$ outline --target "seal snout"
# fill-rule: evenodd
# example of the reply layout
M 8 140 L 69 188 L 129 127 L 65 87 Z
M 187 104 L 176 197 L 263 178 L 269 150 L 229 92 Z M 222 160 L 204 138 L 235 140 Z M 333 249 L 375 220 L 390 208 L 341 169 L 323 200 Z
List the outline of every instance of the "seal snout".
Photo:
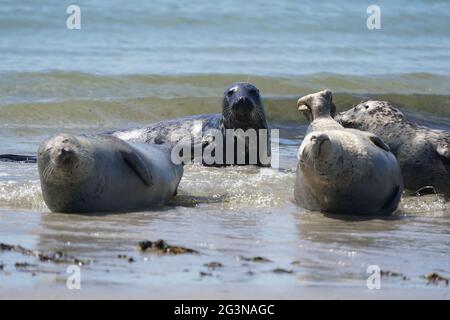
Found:
M 298 99 L 297 103 L 298 111 L 302 112 L 306 112 L 311 111 L 311 109 L 307 103 L 305 97 L 302 97 Z
M 312 144 L 312 150 L 313 148 L 315 156 L 320 156 L 323 152 L 327 146 L 331 144 L 331 140 L 329 136 L 328 135 L 324 133 L 319 133 L 321 134 L 315 134 L 311 135 L 310 140 Z
M 61 147 L 57 149 L 56 155 L 55 158 L 55 162 L 59 165 L 70 165 L 74 164 L 77 160 L 78 158 L 74 149 L 70 146 L 61 146 Z
M 329 89 L 325 89 L 325 90 L 315 93 L 304 96 L 299 98 L 297 102 L 297 108 L 310 122 L 320 117 L 334 117 L 336 113 L 336 107 L 332 100 L 332 93 Z
M 237 99 L 236 101 L 233 105 L 233 110 L 238 111 L 242 110 L 243 111 L 249 111 L 253 109 L 254 107 L 254 105 L 253 100 L 246 96 L 242 96 L 238 98 Z
M 52 148 L 52 155 L 55 164 L 60 165 L 66 166 L 68 165 L 72 165 L 76 163 L 78 159 L 77 153 L 76 140 L 70 137 L 63 136 L 59 136 L 54 139 L 52 144 L 53 144 Z
M 58 152 L 58 157 L 62 159 L 62 160 L 69 159 L 75 156 L 75 152 L 71 147 L 65 146 L 61 148 L 60 149 Z
M 324 133 L 320 133 L 322 134 L 316 135 L 315 134 L 311 136 L 311 142 L 316 146 L 317 150 L 317 154 L 319 155 L 322 148 L 325 143 L 327 143 L 331 142 L 330 137 Z
M 316 143 L 322 143 L 330 140 L 329 136 L 326 134 L 323 133 L 319 134 L 313 134 L 310 139 Z

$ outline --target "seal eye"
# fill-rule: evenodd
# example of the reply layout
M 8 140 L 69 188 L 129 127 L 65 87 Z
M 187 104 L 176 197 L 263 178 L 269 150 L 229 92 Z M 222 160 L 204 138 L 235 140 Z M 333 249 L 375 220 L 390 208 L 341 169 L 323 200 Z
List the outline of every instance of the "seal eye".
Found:
M 231 89 L 227 92 L 227 96 L 230 97 L 235 93 L 235 89 Z
M 250 89 L 249 92 L 251 95 L 258 95 L 259 94 L 259 90 L 255 88 L 254 89 Z

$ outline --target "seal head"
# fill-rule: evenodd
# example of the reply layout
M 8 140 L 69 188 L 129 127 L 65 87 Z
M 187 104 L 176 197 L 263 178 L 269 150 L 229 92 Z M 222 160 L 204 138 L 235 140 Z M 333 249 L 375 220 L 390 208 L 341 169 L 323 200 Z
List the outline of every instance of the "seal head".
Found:
M 450 195 L 450 132 L 431 128 L 408 119 L 395 105 L 387 101 L 370 100 L 359 104 L 344 112 L 339 113 L 335 119 L 345 127 L 368 131 L 379 136 L 388 145 L 400 164 L 406 188 L 420 194 L 424 189 L 443 194 L 447 199 Z
M 222 113 L 194 115 L 176 119 L 166 120 L 140 128 L 109 133 L 128 142 L 142 142 L 152 144 L 162 144 L 170 146 L 177 154 L 183 154 L 181 163 L 195 162 L 210 166 L 247 165 L 270 166 L 271 156 L 270 132 L 261 96 L 257 87 L 249 83 L 239 82 L 230 84 L 224 92 L 222 99 Z
M 333 119 L 336 111 L 336 107 L 332 101 L 332 93 L 329 89 L 325 89 L 325 90 L 299 98 L 297 105 L 298 110 L 305 116 L 307 120 L 311 122 L 309 127 L 307 133 L 317 130 L 334 129 L 342 129 L 343 127 Z
M 224 93 L 222 103 L 222 108 L 223 124 L 226 129 L 241 129 L 246 130 L 251 128 L 254 129 L 267 129 L 267 125 L 265 113 L 261 97 L 258 89 L 253 85 L 249 83 L 234 83 L 227 88 Z
M 330 117 L 334 118 L 336 111 L 336 107 L 332 100 L 332 93 L 329 89 L 325 89 L 325 90 L 299 98 L 297 105 L 299 111 L 305 116 L 307 120 L 311 122 L 316 119 L 320 117 Z
M 342 146 L 334 141 L 332 142 L 329 134 L 320 132 L 315 132 L 310 134 L 306 137 L 299 150 L 298 158 L 301 166 L 305 169 L 309 171 L 313 170 L 319 172 L 319 177 L 324 177 L 332 175 L 342 164 L 340 160 L 342 157 Z
M 43 197 L 45 202 L 51 211 L 68 213 L 119 212 L 143 209 L 164 204 L 175 194 L 183 172 L 182 165 L 175 165 L 171 160 L 170 151 L 167 147 L 138 143 L 128 143 L 115 137 L 105 135 L 77 136 L 66 134 L 61 134 L 50 138 L 41 144 L 38 151 L 38 166 Z
M 384 126 L 391 125 L 398 125 L 406 120 L 406 118 L 400 110 L 390 103 L 386 101 L 366 101 L 366 102 L 358 104 L 347 111 L 339 113 L 335 118 L 339 122 L 345 127 L 349 128 L 353 128 L 366 131 L 370 131 L 376 128 L 382 122 Z
M 95 167 L 95 161 L 93 156 L 91 155 L 89 143 L 81 143 L 77 137 L 69 134 L 61 134 L 51 138 L 42 143 L 38 151 L 38 163 L 39 171 L 42 172 L 42 179 L 53 184 L 66 184 L 68 179 L 72 182 L 81 181 L 87 179 L 89 174 Z

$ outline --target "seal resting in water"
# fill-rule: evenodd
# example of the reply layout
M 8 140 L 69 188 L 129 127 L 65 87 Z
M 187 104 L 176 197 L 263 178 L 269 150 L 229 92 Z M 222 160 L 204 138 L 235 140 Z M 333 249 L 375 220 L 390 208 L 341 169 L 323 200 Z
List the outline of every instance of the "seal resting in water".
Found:
M 349 110 L 338 114 L 335 119 L 345 127 L 368 131 L 379 136 L 387 143 L 399 162 L 406 188 L 415 191 L 429 187 L 433 187 L 437 193 L 443 193 L 446 197 L 450 196 L 450 132 L 431 128 L 411 122 L 392 104 L 386 101 L 368 101 L 357 105 Z
M 271 156 L 270 133 L 266 118 L 265 111 L 259 91 L 254 85 L 247 83 L 234 83 L 225 90 L 222 101 L 222 114 L 210 114 L 198 115 L 163 121 L 140 128 L 116 131 L 105 133 L 129 142 L 137 142 L 153 144 L 163 144 L 181 151 L 180 156 L 182 162 L 198 161 L 199 156 L 204 165 L 216 166 L 235 165 L 246 165 L 253 164 L 261 166 L 270 166 Z M 36 157 L 6 154 L 0 156 L 0 161 L 9 161 L 36 162 Z M 191 151 L 185 154 L 187 150 Z
M 340 214 L 388 214 L 396 210 L 403 191 L 403 181 L 398 163 L 386 144 L 374 134 L 353 129 L 345 129 L 331 117 L 331 108 L 332 93 L 328 89 L 320 92 L 303 97 L 298 100 L 298 109 L 312 119 L 308 132 L 299 149 L 297 171 L 294 194 L 297 204 L 309 210 Z
M 125 142 L 115 137 L 103 135 L 87 136 L 76 136 L 68 134 L 59 134 L 46 140 L 40 145 L 37 158 L 40 178 L 44 201 L 51 211 L 68 213 L 103 212 L 111 212 L 137 210 L 164 204 L 175 194 L 183 172 L 182 165 L 175 165 L 171 162 L 169 149 L 159 146 Z
M 261 166 L 270 166 L 270 136 L 264 108 L 259 91 L 254 85 L 247 83 L 234 83 L 225 90 L 222 101 L 222 114 L 210 114 L 198 115 L 163 121 L 141 128 L 112 132 L 111 134 L 126 141 L 134 141 L 157 144 L 165 144 L 173 147 L 177 145 L 182 147 L 188 145 L 193 149 L 198 148 L 202 151 L 208 150 L 216 161 L 201 161 L 205 165 L 219 166 L 228 165 L 244 165 L 253 164 Z M 238 150 L 238 140 L 243 141 L 246 147 Z M 226 146 L 230 139 L 233 150 L 232 154 Z M 248 137 L 253 131 L 255 139 L 249 142 Z M 194 160 L 195 150 L 190 156 L 183 159 Z M 241 158 L 239 158 L 239 150 L 241 150 Z M 222 139 L 223 144 L 216 140 Z

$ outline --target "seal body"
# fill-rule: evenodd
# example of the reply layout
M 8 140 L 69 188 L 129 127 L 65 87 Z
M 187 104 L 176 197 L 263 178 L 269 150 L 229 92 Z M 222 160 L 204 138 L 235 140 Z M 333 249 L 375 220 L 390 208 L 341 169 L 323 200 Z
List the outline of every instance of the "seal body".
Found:
M 331 93 L 328 89 L 299 99 L 299 110 L 308 113 L 312 120 L 309 130 L 299 149 L 297 172 L 294 193 L 297 204 L 309 210 L 340 214 L 359 214 L 363 215 L 388 214 L 396 210 L 403 191 L 403 181 L 398 163 L 386 144 L 374 134 L 353 129 L 346 129 L 331 118 Z
M 208 155 L 212 155 L 214 161 L 200 161 L 205 165 L 219 166 L 230 165 L 246 165 L 253 164 L 263 166 L 270 166 L 270 134 L 262 101 L 259 91 L 254 85 L 247 83 L 234 83 L 225 90 L 222 101 L 222 114 L 214 114 L 196 115 L 163 121 L 140 128 L 113 132 L 110 134 L 126 141 L 140 142 L 167 145 L 171 147 L 191 147 L 193 151 L 189 157 L 182 157 L 186 160 L 196 160 L 194 149 L 198 148 L 203 152 L 206 148 Z M 241 141 L 244 148 L 238 149 Z M 240 158 L 239 153 L 243 153 Z
M 450 132 L 446 131 L 433 129 L 410 121 L 391 103 L 384 101 L 367 101 L 337 115 L 335 119 L 345 127 L 368 131 L 381 137 L 388 145 L 400 164 L 406 189 L 417 191 L 427 187 L 433 187 L 438 192 L 450 197 Z
M 165 204 L 175 193 L 183 173 L 182 165 L 176 165 L 171 162 L 169 149 L 159 146 L 125 142 L 115 137 L 105 135 L 85 136 L 77 136 L 66 134 L 59 134 L 48 139 L 41 144 L 38 151 L 38 167 L 44 200 L 51 211 L 70 213 L 103 212 L 111 212 L 137 210 Z

